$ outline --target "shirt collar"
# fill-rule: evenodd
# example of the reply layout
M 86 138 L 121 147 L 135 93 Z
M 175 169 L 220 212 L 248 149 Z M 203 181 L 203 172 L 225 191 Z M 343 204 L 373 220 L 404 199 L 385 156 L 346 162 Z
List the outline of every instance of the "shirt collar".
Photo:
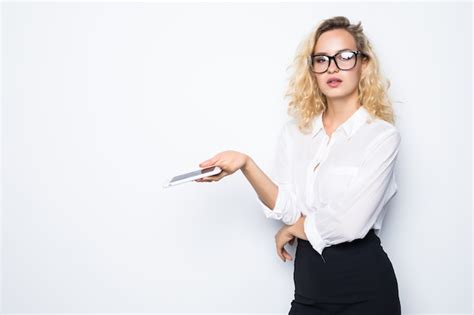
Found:
M 370 115 L 364 106 L 360 106 L 346 121 L 339 126 L 336 130 L 343 129 L 347 137 L 351 137 L 357 130 L 360 127 L 366 122 Z M 316 116 L 313 121 L 313 130 L 310 136 L 314 137 L 321 131 L 323 127 L 322 116 L 323 112 L 322 112 Z

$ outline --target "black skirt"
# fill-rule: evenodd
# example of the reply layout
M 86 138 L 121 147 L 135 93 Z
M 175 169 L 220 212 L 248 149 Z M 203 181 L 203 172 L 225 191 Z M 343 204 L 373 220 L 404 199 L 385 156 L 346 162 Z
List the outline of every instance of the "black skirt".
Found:
M 323 251 L 322 256 L 316 251 L 307 240 L 297 238 L 297 246 L 294 263 L 294 282 L 295 286 L 294 299 L 291 303 L 290 315 L 303 314 L 314 314 L 381 315 L 401 315 L 401 310 L 397 279 L 389 257 L 383 249 L 379 238 L 372 228 L 363 239 L 357 239 L 351 242 L 346 242 L 326 247 Z

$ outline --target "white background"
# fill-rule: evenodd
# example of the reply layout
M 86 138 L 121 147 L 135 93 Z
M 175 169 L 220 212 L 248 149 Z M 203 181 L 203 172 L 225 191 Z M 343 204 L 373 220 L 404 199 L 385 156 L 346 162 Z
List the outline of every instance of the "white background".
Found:
M 190 169 L 224 149 L 248 153 L 265 172 L 270 171 L 277 131 L 287 118 L 284 94 L 296 47 L 320 20 L 340 14 L 362 24 L 381 62 L 382 71 L 391 81 L 390 93 L 403 141 L 396 169 L 399 190 L 391 203 L 380 238 L 397 274 L 403 314 L 428 313 L 470 313 L 472 309 L 472 60 L 472 3 L 425 3 L 241 3 L 138 3 L 2 3 L 2 301 L 1 313 L 52 312 L 153 312 L 157 313 L 266 312 L 287 314 L 293 295 L 293 262 L 282 263 L 275 252 L 274 236 L 283 223 L 264 218 L 255 193 L 240 171 L 216 183 L 190 183 L 163 190 L 160 185 L 168 177 Z

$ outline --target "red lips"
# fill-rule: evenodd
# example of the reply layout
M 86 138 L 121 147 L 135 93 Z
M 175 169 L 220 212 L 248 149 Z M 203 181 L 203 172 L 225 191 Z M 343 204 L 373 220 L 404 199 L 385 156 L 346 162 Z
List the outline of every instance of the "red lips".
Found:
M 343 82 L 342 81 L 340 78 L 336 77 L 330 77 L 329 79 L 328 77 L 327 83 L 329 83 L 333 81 L 339 82 Z

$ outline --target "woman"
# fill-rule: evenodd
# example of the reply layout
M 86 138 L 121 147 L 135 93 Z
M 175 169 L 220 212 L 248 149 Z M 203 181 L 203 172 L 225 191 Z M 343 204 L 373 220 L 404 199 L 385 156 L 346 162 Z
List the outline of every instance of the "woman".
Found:
M 385 206 L 397 191 L 394 168 L 400 145 L 401 137 L 394 124 L 393 111 L 386 92 L 388 86 L 381 77 L 376 56 L 359 22 L 353 26 L 346 17 L 338 16 L 323 21 L 302 44 L 294 61 L 294 70 L 287 95 L 291 97 L 288 113 L 295 118 L 286 123 L 280 131 L 272 179 L 263 172 L 249 156 L 235 151 L 225 151 L 202 163 L 200 167 L 218 165 L 224 170 L 220 173 L 197 181 L 202 182 L 217 181 L 240 169 L 258 194 L 259 200 L 266 217 L 282 221 L 285 225 L 275 236 L 277 252 L 282 261 L 293 259 L 283 246 L 298 239 L 294 267 L 295 296 L 291 304 L 290 314 L 401 314 L 397 280 L 390 259 L 383 249 L 378 236 L 386 210 Z

